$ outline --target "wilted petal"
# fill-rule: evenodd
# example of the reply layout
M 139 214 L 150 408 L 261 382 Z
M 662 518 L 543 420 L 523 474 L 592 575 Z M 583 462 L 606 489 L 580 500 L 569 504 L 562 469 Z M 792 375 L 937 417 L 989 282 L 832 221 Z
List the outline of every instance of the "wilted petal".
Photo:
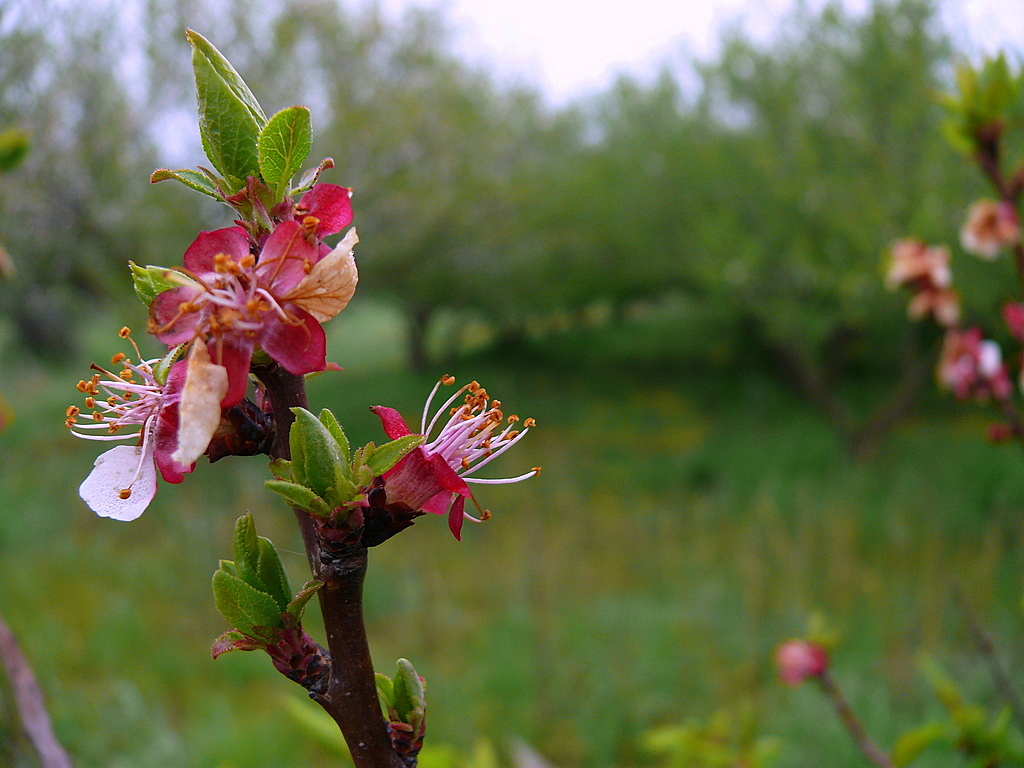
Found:
M 336 248 L 314 265 L 312 271 L 307 275 L 289 292 L 282 298 L 306 310 L 318 321 L 322 323 L 334 317 L 346 307 L 354 293 L 358 279 L 357 268 L 352 250 L 358 241 L 354 227 L 346 235 Z
M 381 419 L 383 430 L 391 441 L 412 434 L 404 419 L 397 410 L 384 406 L 373 406 L 369 409 Z
M 189 358 L 186 382 L 182 394 L 179 410 L 180 423 L 177 448 L 170 458 L 181 465 L 190 465 L 204 453 L 220 421 L 221 402 L 228 390 L 228 372 L 223 366 L 212 363 L 205 343 L 198 339 L 193 345 Z
M 130 521 L 139 517 L 145 510 L 155 495 L 157 488 L 157 477 L 153 454 L 153 445 L 151 441 L 146 447 L 120 445 L 100 455 L 96 460 L 92 471 L 79 487 L 79 494 L 89 507 L 100 516 L 122 521 Z

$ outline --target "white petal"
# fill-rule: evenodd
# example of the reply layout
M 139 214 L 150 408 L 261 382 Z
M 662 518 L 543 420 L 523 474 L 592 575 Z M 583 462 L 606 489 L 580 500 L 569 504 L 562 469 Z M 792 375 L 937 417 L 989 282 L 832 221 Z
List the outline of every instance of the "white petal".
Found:
M 201 339 L 194 342 L 189 356 L 187 373 L 179 407 L 179 427 L 177 447 L 171 457 L 177 463 L 188 466 L 195 462 L 206 450 L 220 422 L 221 412 L 220 404 L 228 390 L 228 376 L 226 367 L 212 363 L 205 343 Z
M 358 280 L 358 274 L 352 248 L 359 242 L 353 227 L 333 250 L 313 266 L 312 270 L 290 291 L 282 299 L 291 302 L 310 313 L 318 322 L 323 323 L 332 318 L 345 308 L 353 296 Z
M 149 441 L 144 455 L 142 446 L 118 446 L 100 455 L 95 462 L 94 469 L 80 486 L 79 494 L 89 507 L 100 516 L 122 521 L 130 521 L 139 517 L 145 510 L 155 495 L 157 488 L 157 476 L 153 453 L 153 442 Z M 131 492 L 128 498 L 121 498 L 121 493 L 131 485 Z

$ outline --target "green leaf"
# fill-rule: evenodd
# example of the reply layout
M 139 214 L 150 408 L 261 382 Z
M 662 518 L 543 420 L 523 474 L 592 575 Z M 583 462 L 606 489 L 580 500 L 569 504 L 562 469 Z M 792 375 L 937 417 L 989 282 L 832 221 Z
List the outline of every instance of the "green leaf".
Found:
M 224 177 L 230 191 L 236 191 L 242 187 L 247 176 L 258 176 L 259 170 L 257 142 L 261 130 L 266 123 L 266 118 L 251 92 L 229 62 L 204 38 L 190 29 L 186 34 L 193 49 L 192 61 L 197 91 L 200 134 L 204 150 L 214 166 Z
M 422 718 L 426 706 L 424 685 L 413 666 L 407 659 L 402 658 L 397 661 L 397 670 L 393 682 L 393 707 L 399 718 L 403 722 L 416 726 Z
M 213 577 L 213 587 L 215 603 L 220 613 L 232 627 L 246 634 L 263 635 L 257 628 L 271 628 L 280 625 L 280 609 L 272 596 L 257 589 L 241 579 L 223 570 L 217 570 Z
M 330 510 L 326 502 L 310 489 L 305 486 L 282 480 L 267 480 L 264 485 L 272 491 L 282 496 L 290 505 L 304 509 L 320 516 L 325 516 Z
M 292 619 L 295 626 L 300 623 L 306 606 L 311 599 L 320 589 L 323 585 L 323 581 L 309 581 L 303 587 L 291 600 L 287 605 L 285 611 Z
M 150 182 L 155 183 L 169 179 L 173 179 L 196 191 L 203 193 L 216 200 L 223 201 L 224 197 L 218 188 L 217 182 L 199 171 L 188 169 L 182 169 L 172 170 L 164 168 L 156 169 L 151 175 Z
M 325 408 L 320 413 L 319 418 L 321 422 L 327 429 L 337 442 L 341 451 L 342 460 L 346 465 L 350 460 L 350 445 L 348 439 L 333 413 L 329 410 Z
M 295 418 L 290 434 L 293 467 L 297 481 L 310 488 L 331 505 L 332 500 L 330 491 L 335 485 L 335 468 L 341 461 L 341 450 L 339 444 L 324 425 L 310 412 L 301 408 L 292 408 Z
M 892 755 L 892 761 L 897 766 L 905 766 L 917 759 L 923 751 L 934 744 L 947 738 L 947 727 L 942 723 L 928 723 L 905 733 L 899 738 L 893 748 Z
M 259 553 L 254 520 L 251 514 L 247 514 L 238 518 L 234 529 L 233 540 L 233 545 L 236 567 L 239 567 L 240 574 L 245 574 L 247 570 L 255 577 L 258 572 L 258 561 Z M 242 577 L 251 583 L 253 582 L 244 575 Z M 259 587 L 258 582 L 252 586 Z
M 291 588 L 279 556 L 272 542 L 268 538 L 257 536 L 258 558 L 257 570 L 260 581 L 265 589 L 276 601 L 281 611 L 286 610 L 292 600 Z
M 393 707 L 394 697 L 394 690 L 393 681 L 386 675 L 382 673 L 375 673 L 376 686 L 380 703 L 385 716 L 389 715 L 390 711 Z
M 166 384 L 167 378 L 171 367 L 178 359 L 185 348 L 185 344 L 180 344 L 171 348 L 166 355 L 157 362 L 153 369 L 154 378 L 161 385 Z
M 6 173 L 14 170 L 24 159 L 27 155 L 31 144 L 28 132 L 15 128 L 10 128 L 0 132 L 0 173 Z
M 372 444 L 367 446 L 365 462 L 375 476 L 383 474 L 394 466 L 411 451 L 423 443 L 425 436 L 417 434 L 412 434 L 397 439 L 371 449 Z
M 308 155 L 312 145 L 312 134 L 309 110 L 305 107 L 297 106 L 282 110 L 274 115 L 263 128 L 258 137 L 258 156 L 260 172 L 265 182 L 276 191 L 277 198 L 282 198 L 286 187 L 291 178 L 300 168 Z
M 136 294 L 141 301 L 148 307 L 158 294 L 173 288 L 194 282 L 183 273 L 164 267 L 150 265 L 142 268 L 130 260 L 129 265 Z

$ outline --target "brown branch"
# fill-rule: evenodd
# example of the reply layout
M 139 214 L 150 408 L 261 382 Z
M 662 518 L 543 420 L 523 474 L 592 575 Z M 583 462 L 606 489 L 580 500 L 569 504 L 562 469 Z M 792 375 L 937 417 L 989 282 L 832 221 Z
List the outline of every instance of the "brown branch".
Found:
M 364 578 L 367 566 L 367 550 L 363 547 L 352 547 L 339 553 L 328 553 L 319 540 L 313 519 L 307 511 L 295 509 L 313 576 L 325 584 L 318 594 L 330 651 L 331 673 L 327 693 L 313 697 L 338 724 L 349 748 L 356 768 L 406 768 L 393 748 L 377 694 L 375 677 L 366 634 L 362 607 Z M 266 388 L 274 411 L 277 432 L 271 454 L 272 458 L 290 459 L 289 431 L 294 418 L 290 408 L 307 406 L 304 378 L 289 373 L 276 364 L 254 368 L 254 372 Z
M 39 758 L 42 768 L 72 768 L 72 763 L 54 735 L 41 690 L 30 666 L 11 631 L 0 616 L 0 656 L 12 686 L 15 703 L 22 726 Z
M 960 584 L 954 584 L 954 594 L 967 621 L 968 630 L 980 654 L 988 667 L 996 687 L 1008 704 L 1015 720 L 1020 728 L 1024 729 L 1024 706 L 1006 671 L 998 654 L 991 636 L 987 633 L 969 603 Z
M 871 738 L 865 730 L 862 723 L 852 710 L 851 706 L 839 688 L 830 671 L 826 669 L 816 678 L 819 682 L 844 726 L 853 739 L 858 748 L 867 759 L 880 768 L 895 768 L 891 759 Z

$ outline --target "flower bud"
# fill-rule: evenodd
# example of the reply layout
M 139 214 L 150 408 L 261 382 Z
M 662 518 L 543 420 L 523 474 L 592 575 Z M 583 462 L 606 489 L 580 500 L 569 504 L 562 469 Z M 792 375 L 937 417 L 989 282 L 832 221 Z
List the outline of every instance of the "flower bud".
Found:
M 821 676 L 828 669 L 828 655 L 826 650 L 821 646 L 813 642 L 804 640 L 790 640 L 780 646 L 776 652 L 776 662 L 781 680 L 786 684 L 794 687 L 799 685 L 809 678 Z

